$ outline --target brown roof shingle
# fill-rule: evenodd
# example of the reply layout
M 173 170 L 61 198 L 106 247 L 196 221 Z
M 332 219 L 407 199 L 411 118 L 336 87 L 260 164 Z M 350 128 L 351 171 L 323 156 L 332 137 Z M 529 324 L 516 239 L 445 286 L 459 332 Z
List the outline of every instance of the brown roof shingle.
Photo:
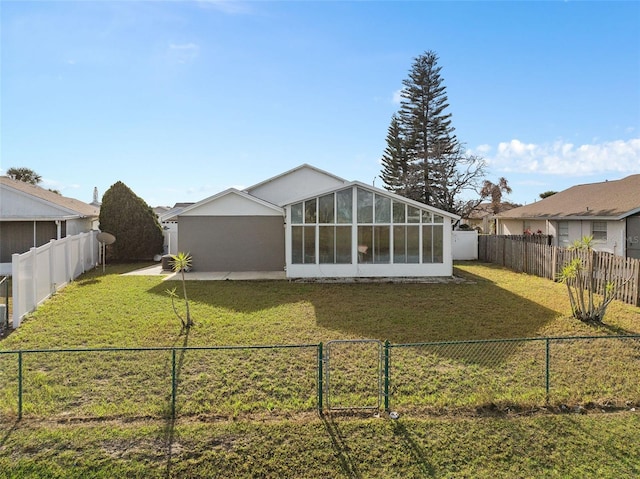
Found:
M 552 219 L 561 218 L 577 219 L 582 218 L 595 218 L 620 219 L 640 211 L 640 173 L 618 180 L 587 184 L 577 185 L 534 203 L 513 209 L 507 212 L 500 213 L 497 217 L 506 219 L 511 218 L 517 219 L 538 218 Z

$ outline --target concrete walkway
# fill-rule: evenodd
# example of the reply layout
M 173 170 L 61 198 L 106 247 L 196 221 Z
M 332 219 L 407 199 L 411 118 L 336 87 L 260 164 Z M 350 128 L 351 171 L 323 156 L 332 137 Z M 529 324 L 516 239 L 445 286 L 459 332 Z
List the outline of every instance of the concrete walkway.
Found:
M 192 271 L 185 274 L 185 280 L 201 280 L 205 281 L 228 280 L 241 280 L 245 281 L 252 280 L 285 280 L 286 276 L 284 271 L 230 272 L 204 272 Z M 127 275 L 164 276 L 163 281 L 170 280 L 181 280 L 181 275 L 175 272 L 163 270 L 161 264 L 144 268 L 124 274 Z
M 299 282 L 328 283 L 424 283 L 428 284 L 439 283 L 475 283 L 475 281 L 469 280 L 459 277 L 454 276 L 452 277 L 386 277 L 364 278 L 305 278 L 293 279 L 290 281 Z M 286 280 L 286 273 L 282 271 L 231 272 L 203 272 L 193 271 L 185 274 L 185 280 L 218 281 L 224 280 L 259 281 Z M 151 266 L 123 274 L 127 275 L 164 276 L 163 281 L 172 280 L 181 280 L 181 275 L 172 271 L 163 270 L 161 264 Z

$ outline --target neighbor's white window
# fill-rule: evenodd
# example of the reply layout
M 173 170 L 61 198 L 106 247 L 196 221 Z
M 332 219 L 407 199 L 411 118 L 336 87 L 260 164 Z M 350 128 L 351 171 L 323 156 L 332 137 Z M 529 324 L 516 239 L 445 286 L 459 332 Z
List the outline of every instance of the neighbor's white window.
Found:
M 606 221 L 592 221 L 592 235 L 594 241 L 599 241 L 606 242 L 607 238 L 607 225 Z
M 568 247 L 569 243 L 569 221 L 559 221 L 558 224 L 558 233 L 557 231 L 558 239 L 558 245 L 561 247 Z

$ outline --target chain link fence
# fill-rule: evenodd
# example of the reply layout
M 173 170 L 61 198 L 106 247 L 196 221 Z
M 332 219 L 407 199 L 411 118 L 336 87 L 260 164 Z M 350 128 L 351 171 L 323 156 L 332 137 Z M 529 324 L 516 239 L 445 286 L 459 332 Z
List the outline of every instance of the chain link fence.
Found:
M 624 336 L 537 338 L 405 344 L 363 340 L 300 345 L 263 346 L 131 348 L 0 351 L 0 414 L 4 417 L 28 417 L 53 419 L 201 416 L 286 415 L 338 409 L 372 409 L 414 414 L 493 407 L 533 408 L 544 405 L 605 405 L 628 408 L 640 404 L 640 335 Z
M 562 405 L 583 405 L 594 404 L 621 407 L 640 403 L 640 336 L 576 337 L 541 338 L 390 345 L 390 376 L 389 402 L 395 410 L 405 412 L 440 411 L 453 408 L 509 407 L 528 408 L 549 404 Z

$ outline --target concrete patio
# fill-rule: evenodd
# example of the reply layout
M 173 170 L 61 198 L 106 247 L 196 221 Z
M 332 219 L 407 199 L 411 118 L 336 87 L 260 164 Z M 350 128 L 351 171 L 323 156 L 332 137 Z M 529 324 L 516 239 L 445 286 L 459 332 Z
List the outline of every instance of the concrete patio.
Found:
M 285 280 L 286 276 L 284 271 L 228 272 L 204 272 L 192 271 L 185 274 L 185 279 L 190 281 L 197 280 L 209 281 L 232 280 L 239 280 L 243 281 L 256 280 Z M 162 264 L 156 265 L 144 268 L 124 274 L 127 275 L 164 276 L 163 281 L 172 280 L 177 280 L 181 279 L 180 274 L 162 269 Z

